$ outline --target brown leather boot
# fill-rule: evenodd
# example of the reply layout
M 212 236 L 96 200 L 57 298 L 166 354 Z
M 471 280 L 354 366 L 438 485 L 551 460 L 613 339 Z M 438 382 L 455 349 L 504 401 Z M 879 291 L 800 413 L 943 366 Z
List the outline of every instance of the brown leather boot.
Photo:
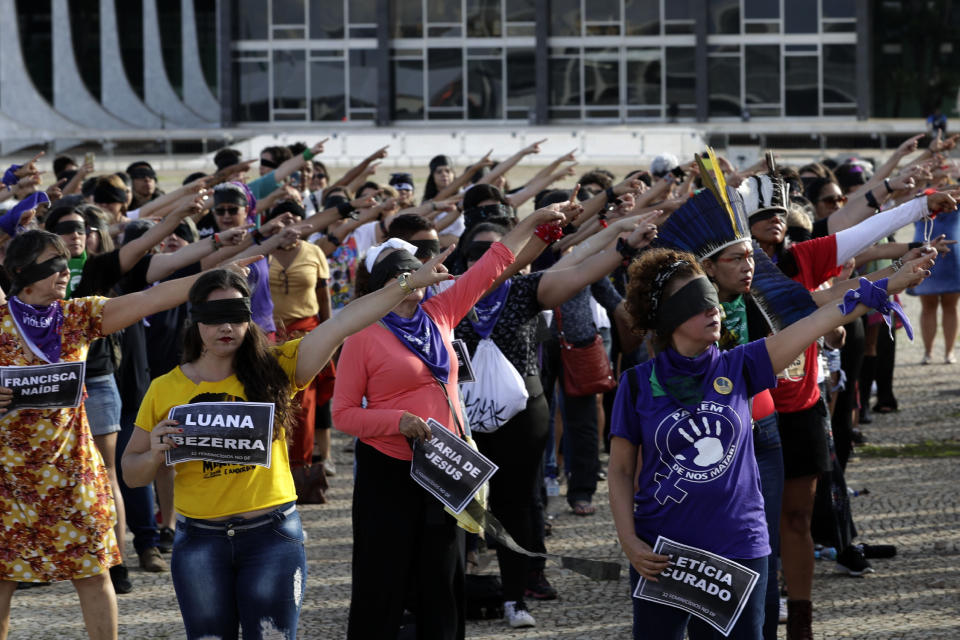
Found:
M 812 625 L 812 603 L 808 600 L 788 600 L 787 604 L 788 610 L 787 633 L 787 640 L 813 640 Z

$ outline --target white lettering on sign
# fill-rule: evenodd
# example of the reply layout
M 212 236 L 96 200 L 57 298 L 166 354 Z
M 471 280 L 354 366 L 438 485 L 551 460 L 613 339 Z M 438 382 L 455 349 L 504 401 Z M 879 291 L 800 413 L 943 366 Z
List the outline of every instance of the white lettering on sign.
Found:
M 186 414 L 184 424 L 188 426 L 247 428 L 253 429 L 254 425 L 251 416 L 247 415 L 225 415 L 217 413 L 218 414 Z

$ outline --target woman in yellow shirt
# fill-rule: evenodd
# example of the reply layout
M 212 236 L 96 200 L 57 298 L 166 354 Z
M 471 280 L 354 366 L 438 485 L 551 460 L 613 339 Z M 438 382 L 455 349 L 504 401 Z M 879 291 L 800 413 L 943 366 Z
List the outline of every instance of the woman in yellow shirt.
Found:
M 204 637 L 236 638 L 241 628 L 245 639 L 295 635 L 307 570 L 301 524 L 295 506 L 296 496 L 284 440 L 295 418 L 294 395 L 312 380 L 347 336 L 378 320 L 414 290 L 451 277 L 434 269 L 445 257 L 444 253 L 415 272 L 401 275 L 394 283 L 358 300 L 302 338 L 270 348 L 261 329 L 250 322 L 249 289 L 246 280 L 221 269 L 201 276 L 190 291 L 191 316 L 185 336 L 184 364 L 153 381 L 141 405 L 134 432 L 122 459 L 124 478 L 132 487 L 148 484 L 164 462 L 165 452 L 177 447 L 172 437 L 185 431 L 167 416 L 172 407 L 196 402 L 241 401 L 273 403 L 276 411 L 269 466 L 227 464 L 196 460 L 176 464 L 175 509 L 178 514 L 171 571 L 188 639 Z

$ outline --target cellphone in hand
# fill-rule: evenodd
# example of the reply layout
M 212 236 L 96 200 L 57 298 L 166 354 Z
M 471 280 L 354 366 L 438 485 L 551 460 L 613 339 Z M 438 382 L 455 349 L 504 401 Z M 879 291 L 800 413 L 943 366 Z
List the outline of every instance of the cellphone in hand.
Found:
M 84 159 L 84 164 L 89 165 L 92 167 L 94 166 L 95 158 L 95 152 L 86 152 Z
M 290 175 L 290 185 L 300 189 L 302 176 L 300 171 L 296 171 Z

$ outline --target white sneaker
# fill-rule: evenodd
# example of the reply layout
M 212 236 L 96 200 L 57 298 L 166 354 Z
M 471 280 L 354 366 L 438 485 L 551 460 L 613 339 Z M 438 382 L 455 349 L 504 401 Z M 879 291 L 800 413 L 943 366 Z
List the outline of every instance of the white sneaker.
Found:
M 323 466 L 325 475 L 329 477 L 335 476 L 337 472 L 334 462 L 330 458 L 326 458 L 328 459 L 323 460 Z
M 787 598 L 783 597 L 780 597 L 779 602 L 779 624 L 786 624 L 788 617 Z
M 504 607 L 505 617 L 512 628 L 523 628 L 536 626 L 535 620 L 528 610 L 525 603 L 521 600 L 516 602 L 505 602 Z

